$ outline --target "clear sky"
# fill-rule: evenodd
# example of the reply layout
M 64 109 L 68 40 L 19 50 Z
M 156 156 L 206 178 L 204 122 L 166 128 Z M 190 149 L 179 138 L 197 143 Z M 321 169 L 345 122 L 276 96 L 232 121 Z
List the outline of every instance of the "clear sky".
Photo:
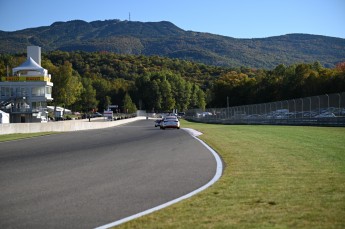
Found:
M 57 21 L 67 21 L 77 19 L 88 21 L 113 19 L 128 20 L 130 12 L 131 21 L 153 22 L 162 21 L 168 21 L 185 30 L 190 30 L 198 32 L 206 32 L 238 38 L 258 38 L 281 35 L 292 33 L 304 33 L 345 38 L 345 0 L 29 0 L 0 0 L 0 31 L 14 31 L 22 29 L 49 25 Z

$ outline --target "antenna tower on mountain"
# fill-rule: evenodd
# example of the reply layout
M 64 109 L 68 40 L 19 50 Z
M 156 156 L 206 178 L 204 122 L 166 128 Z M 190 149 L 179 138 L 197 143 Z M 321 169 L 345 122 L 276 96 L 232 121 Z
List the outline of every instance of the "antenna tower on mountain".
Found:
M 131 16 L 129 11 L 129 21 L 131 21 Z

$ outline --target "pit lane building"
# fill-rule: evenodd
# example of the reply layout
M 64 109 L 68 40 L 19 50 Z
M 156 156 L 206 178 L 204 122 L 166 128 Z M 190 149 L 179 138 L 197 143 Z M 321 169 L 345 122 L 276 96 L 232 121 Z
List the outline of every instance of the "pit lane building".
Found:
M 46 69 L 41 67 L 41 48 L 37 46 L 27 46 L 27 60 L 19 66 L 12 69 L 12 75 L 2 76 L 0 83 L 0 110 L 9 114 L 11 123 L 43 122 L 46 122 L 48 119 L 47 102 L 52 101 L 52 90 L 53 84 L 51 81 L 51 76 Z

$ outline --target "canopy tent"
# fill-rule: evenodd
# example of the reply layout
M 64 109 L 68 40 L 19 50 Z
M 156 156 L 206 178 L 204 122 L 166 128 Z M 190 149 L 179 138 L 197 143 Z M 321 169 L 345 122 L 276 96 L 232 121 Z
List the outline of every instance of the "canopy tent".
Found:
M 61 111 L 61 113 L 64 109 L 66 114 L 70 114 L 73 112 L 69 109 L 57 106 L 56 109 L 56 111 Z M 55 111 L 54 110 L 54 106 L 47 106 L 47 110 L 51 112 Z
M 35 71 L 40 72 L 44 76 L 47 71 L 47 70 L 43 68 L 38 64 L 30 57 L 27 60 L 19 66 L 15 68 L 13 68 L 13 75 L 19 71 Z

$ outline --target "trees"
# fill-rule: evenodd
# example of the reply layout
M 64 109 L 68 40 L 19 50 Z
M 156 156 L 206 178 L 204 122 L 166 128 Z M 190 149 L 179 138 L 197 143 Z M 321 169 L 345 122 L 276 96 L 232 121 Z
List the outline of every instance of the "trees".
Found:
M 73 71 L 72 64 L 67 61 L 65 61 L 63 65 L 59 66 L 57 70 L 56 75 L 52 77 L 52 81 L 54 84 L 52 95 L 54 99 L 53 102 L 55 107 L 59 105 L 63 105 L 64 107 L 69 106 L 77 102 L 82 91 L 82 86 L 78 72 Z
M 82 81 L 83 88 L 78 103 L 79 104 L 78 108 L 82 111 L 86 112 L 90 112 L 90 110 L 95 109 L 98 105 L 99 101 L 96 98 L 96 90 L 93 88 L 91 79 L 89 78 L 83 78 Z
M 212 94 L 213 98 L 212 103 L 216 106 L 225 106 L 227 101 L 228 96 L 230 105 L 239 105 L 248 103 L 251 96 L 248 96 L 248 94 L 251 94 L 252 89 L 255 79 L 249 78 L 247 74 L 241 73 L 242 72 L 232 70 L 222 75 L 216 80 L 214 82 L 212 89 Z
M 92 78 L 90 78 L 90 80 L 91 86 L 94 88 L 95 92 L 95 98 L 98 102 L 98 110 L 102 110 L 101 111 L 107 108 L 109 104 L 109 100 L 106 96 L 110 97 L 111 86 L 107 80 L 99 76 L 95 75 L 94 74 Z
M 206 106 L 205 95 L 203 91 L 199 89 L 198 89 L 196 94 L 197 100 L 197 108 L 199 108 L 203 110 L 204 110 Z
M 161 93 L 162 101 L 161 105 L 161 109 L 164 111 L 170 111 L 175 108 L 175 100 L 172 93 L 171 86 L 168 80 L 163 80 L 159 85 Z
M 135 82 L 135 84 L 137 91 L 137 96 L 138 102 L 141 101 L 142 109 L 149 110 L 147 111 L 152 111 L 159 110 L 161 107 L 162 99 L 159 87 L 159 80 L 152 80 L 152 75 L 147 74 L 145 75 L 137 78 Z
M 137 108 L 135 104 L 133 103 L 131 98 L 128 93 L 126 93 L 123 100 L 123 109 L 125 113 L 135 113 L 137 110 Z
M 102 111 L 112 104 L 124 107 L 125 98 L 128 94 L 135 106 L 148 111 L 169 111 L 173 108 L 183 112 L 191 108 L 226 107 L 228 96 L 230 106 L 269 102 L 327 93 L 333 93 L 345 91 L 345 63 L 340 63 L 333 69 L 322 67 L 318 61 L 310 64 L 303 63 L 286 66 L 281 64 L 271 70 L 259 69 L 254 69 L 246 67 L 236 68 L 208 66 L 187 61 L 156 56 L 142 56 L 120 55 L 112 53 L 96 52 L 92 53 L 82 52 L 72 52 L 55 51 L 45 54 L 41 65 L 47 69 L 52 76 L 54 105 L 70 106 L 75 109 L 86 111 L 93 107 Z M 17 66 L 25 60 L 25 55 L 14 55 L 0 54 L 0 72 L 3 76 L 6 72 L 6 64 L 10 69 Z
M 167 74 L 167 79 L 171 86 L 171 90 L 175 101 L 175 108 L 179 110 L 180 111 L 186 111 L 188 108 L 190 103 L 191 93 L 191 84 L 182 78 L 181 75 L 175 74 L 174 74 L 170 72 L 170 74 Z
M 51 57 L 53 64 L 60 65 L 67 60 L 71 63 L 75 70 L 80 73 L 82 78 L 90 78 L 92 81 L 92 85 L 96 92 L 96 98 L 99 102 L 98 107 L 99 110 L 105 109 L 110 98 L 112 104 L 118 104 L 120 107 L 126 92 L 130 94 L 133 101 L 137 106 L 147 110 L 162 110 L 172 106 L 182 111 L 188 109 L 190 105 L 192 93 L 192 84 L 199 88 L 200 85 L 209 84 L 204 80 L 209 80 L 215 75 L 224 70 L 223 68 L 193 63 L 188 61 L 171 59 L 163 57 L 155 56 L 150 57 L 144 56 L 140 56 L 120 55 L 112 53 L 97 53 L 75 52 L 66 53 L 59 51 L 53 51 L 46 56 Z M 193 106 L 198 106 L 196 101 Z M 162 93 L 165 96 L 163 101 Z M 197 98 L 194 96 L 193 101 Z M 164 90 L 168 88 L 167 92 Z

